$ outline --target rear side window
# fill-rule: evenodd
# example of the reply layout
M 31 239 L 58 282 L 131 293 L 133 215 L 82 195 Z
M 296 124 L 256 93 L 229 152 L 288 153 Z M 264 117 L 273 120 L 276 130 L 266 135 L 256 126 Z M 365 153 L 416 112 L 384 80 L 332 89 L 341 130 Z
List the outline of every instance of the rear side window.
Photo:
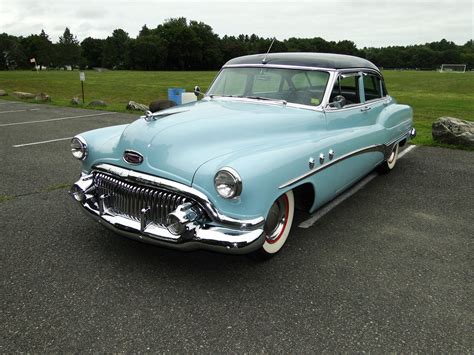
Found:
M 382 85 L 381 80 L 378 76 L 370 74 L 364 73 L 363 75 L 363 79 L 365 95 L 365 100 L 368 101 L 376 99 L 378 99 L 384 96 L 382 92 Z

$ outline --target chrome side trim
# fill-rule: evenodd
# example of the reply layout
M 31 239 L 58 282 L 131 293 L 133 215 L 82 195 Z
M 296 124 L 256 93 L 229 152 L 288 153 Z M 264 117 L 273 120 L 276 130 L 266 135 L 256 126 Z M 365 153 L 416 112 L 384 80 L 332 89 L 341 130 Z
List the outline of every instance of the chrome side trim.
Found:
M 234 227 L 249 229 L 258 228 L 264 224 L 264 217 L 260 217 L 244 220 L 237 219 L 221 214 L 214 206 L 205 194 L 189 186 L 176 182 L 150 175 L 108 164 L 98 164 L 100 165 L 94 166 L 92 170 L 103 171 L 118 176 L 123 179 L 140 184 L 149 184 L 153 186 L 161 187 L 181 194 L 186 195 L 195 200 L 200 204 L 207 214 L 214 222 Z
M 301 181 L 311 176 L 332 166 L 342 161 L 355 156 L 370 152 L 380 152 L 385 153 L 385 145 L 373 145 L 371 146 L 365 147 L 352 152 L 346 154 L 323 165 L 317 167 L 304 174 L 285 183 L 278 188 L 283 189 L 293 185 L 300 181 Z
M 393 140 L 388 143 L 384 144 L 367 146 L 354 151 L 348 153 L 330 161 L 323 165 L 317 167 L 300 176 L 297 177 L 279 186 L 279 189 L 283 189 L 291 186 L 309 177 L 334 165 L 349 158 L 359 155 L 371 152 L 380 152 L 384 154 L 384 159 L 387 159 L 391 152 L 394 145 L 410 135 L 411 129 L 408 132 Z

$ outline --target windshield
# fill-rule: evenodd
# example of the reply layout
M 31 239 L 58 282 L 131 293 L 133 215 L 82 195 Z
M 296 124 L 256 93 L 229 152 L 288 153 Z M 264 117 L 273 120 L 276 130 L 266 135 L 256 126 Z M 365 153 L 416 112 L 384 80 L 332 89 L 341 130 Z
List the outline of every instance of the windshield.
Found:
M 239 68 L 225 68 L 221 71 L 208 92 L 209 95 L 219 96 L 242 97 L 265 100 L 283 100 L 287 102 L 305 105 L 317 106 L 321 103 L 329 77 L 329 73 L 321 71 L 272 68 L 256 68 L 243 67 Z

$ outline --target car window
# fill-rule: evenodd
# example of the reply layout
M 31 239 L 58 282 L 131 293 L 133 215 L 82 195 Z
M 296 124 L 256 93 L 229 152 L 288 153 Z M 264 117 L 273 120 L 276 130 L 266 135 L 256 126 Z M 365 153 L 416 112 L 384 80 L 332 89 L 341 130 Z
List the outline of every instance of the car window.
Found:
M 333 87 L 330 99 L 330 104 L 336 101 L 341 104 L 331 105 L 332 107 L 339 108 L 349 105 L 361 103 L 359 91 L 359 81 L 360 73 L 345 73 L 340 75 L 339 75 Z
M 280 90 L 280 86 L 282 79 L 281 75 L 277 73 L 273 72 L 264 72 L 254 76 L 254 80 L 252 90 L 252 94 L 272 93 L 276 93 Z
M 300 90 L 305 89 L 310 87 L 310 82 L 305 72 L 301 72 L 292 76 L 291 80 L 296 90 Z
M 312 88 L 320 88 L 324 89 L 326 86 L 327 80 L 326 76 L 322 75 L 321 74 L 320 72 L 316 71 L 309 71 L 308 73 L 307 71 L 307 76 L 310 82 Z
M 221 71 L 208 92 L 209 95 L 223 96 L 244 97 L 255 99 L 283 100 L 289 103 L 301 104 L 311 106 L 317 106 L 321 103 L 329 77 L 329 72 L 319 71 L 267 67 L 269 68 L 234 67 L 236 68 L 225 68 Z
M 383 96 L 382 93 L 382 89 L 381 80 L 378 76 L 371 74 L 364 73 L 363 77 L 364 87 L 365 96 L 365 100 L 368 101 L 380 98 Z
M 221 81 L 216 82 L 216 86 L 215 91 L 220 95 L 244 95 L 247 79 L 249 75 L 247 71 L 222 71 L 220 75 Z

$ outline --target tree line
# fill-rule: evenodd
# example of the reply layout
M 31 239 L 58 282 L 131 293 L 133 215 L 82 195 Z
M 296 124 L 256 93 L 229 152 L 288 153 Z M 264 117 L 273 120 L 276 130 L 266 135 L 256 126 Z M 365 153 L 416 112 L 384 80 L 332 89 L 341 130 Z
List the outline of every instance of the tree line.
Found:
M 212 27 L 202 22 L 189 21 L 185 18 L 176 18 L 168 20 L 154 28 L 148 28 L 145 24 L 136 38 L 131 38 L 128 33 L 121 29 L 117 29 L 105 39 L 87 37 L 81 43 L 68 27 L 56 43 L 52 42 L 43 29 L 40 34 L 32 34 L 26 37 L 0 34 L 0 70 L 27 69 L 34 67 L 29 59 L 35 58 L 36 64 L 49 68 L 59 68 L 67 66 L 83 68 L 102 67 L 112 69 L 147 70 L 217 70 L 228 60 L 238 56 L 266 52 L 272 42 L 272 38 L 265 38 L 254 35 L 225 36 L 221 37 L 214 33 Z M 271 52 L 322 52 L 355 55 L 368 59 L 379 67 L 388 68 L 435 69 L 444 64 L 467 64 L 469 68 L 474 68 L 474 45 L 472 39 L 461 46 L 445 39 L 425 44 L 404 46 L 391 46 L 380 48 L 366 47 L 359 49 L 351 40 L 327 41 L 320 37 L 308 38 L 293 38 L 281 41 L 275 40 Z

